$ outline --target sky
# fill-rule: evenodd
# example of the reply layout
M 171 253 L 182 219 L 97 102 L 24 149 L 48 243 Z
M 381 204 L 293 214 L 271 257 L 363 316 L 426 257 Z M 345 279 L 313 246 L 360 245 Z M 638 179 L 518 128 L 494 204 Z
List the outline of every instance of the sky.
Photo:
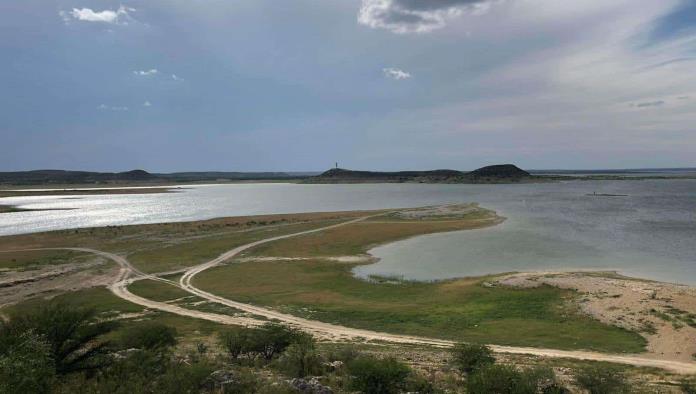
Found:
M 494 163 L 514 163 L 526 169 L 631 168 L 696 166 L 696 0 L 358 0 L 55 0 L 2 0 L 0 12 L 0 171 L 54 168 L 121 172 L 139 167 L 154 172 L 219 170 L 224 171 L 321 171 L 337 163 L 343 168 L 385 170 L 453 168 L 467 170 Z

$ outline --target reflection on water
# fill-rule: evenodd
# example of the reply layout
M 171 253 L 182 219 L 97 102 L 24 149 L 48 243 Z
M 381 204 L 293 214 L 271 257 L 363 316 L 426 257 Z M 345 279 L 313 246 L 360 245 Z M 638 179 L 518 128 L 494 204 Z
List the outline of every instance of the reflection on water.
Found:
M 618 269 L 630 274 L 686 283 L 696 283 L 696 180 L 648 180 L 642 181 L 578 181 L 562 183 L 527 185 L 432 185 L 410 184 L 346 185 L 250 184 L 198 186 L 176 193 L 132 195 L 48 196 L 0 198 L 0 205 L 19 205 L 26 208 L 78 208 L 74 210 L 62 210 L 7 213 L 0 215 L 0 235 L 83 227 L 208 219 L 215 217 L 257 214 L 409 207 L 447 203 L 478 202 L 508 218 L 502 225 L 489 229 L 423 236 L 376 248 L 371 252 L 382 259 L 378 264 L 356 268 L 357 275 L 386 274 L 418 279 L 438 279 L 517 270 L 581 268 Z M 626 195 L 618 197 L 592 195 L 592 193 Z
M 508 189 L 498 195 L 479 195 L 478 199 L 484 206 L 493 208 L 508 219 L 504 224 L 489 229 L 422 236 L 374 248 L 369 252 L 381 259 L 377 264 L 355 268 L 355 273 L 360 276 L 378 275 L 401 276 L 408 279 L 432 280 L 515 271 L 584 269 L 617 270 L 625 274 L 683 283 L 696 284 L 696 181 L 676 181 L 594 182 L 575 182 L 557 185 L 542 185 Z M 625 194 L 626 196 L 594 196 L 594 192 L 605 194 Z

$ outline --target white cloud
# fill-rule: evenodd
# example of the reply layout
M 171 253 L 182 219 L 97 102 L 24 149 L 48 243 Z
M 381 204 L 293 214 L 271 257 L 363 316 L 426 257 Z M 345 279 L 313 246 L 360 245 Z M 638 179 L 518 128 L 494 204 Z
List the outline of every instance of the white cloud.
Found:
M 362 0 L 362 4 L 358 14 L 358 22 L 372 28 L 386 29 L 398 34 L 409 33 L 423 33 L 444 27 L 448 19 L 458 16 L 465 12 L 472 14 L 482 14 L 487 12 L 496 0 L 366 0 Z
M 144 107 L 151 107 L 152 105 L 150 101 L 145 101 L 143 104 Z
M 131 19 L 129 13 L 136 10 L 133 8 L 121 6 L 116 10 L 111 10 L 95 11 L 89 8 L 80 8 L 82 9 L 74 8 L 70 12 L 60 11 L 59 14 L 66 23 L 72 20 L 112 24 L 127 24 L 129 19 Z
M 108 106 L 104 104 L 102 104 L 98 106 L 97 109 L 102 110 L 121 111 L 128 111 L 129 109 L 128 107 L 122 106 Z
M 139 70 L 133 71 L 133 75 L 134 74 L 138 76 L 150 76 L 154 75 L 158 73 L 158 70 L 156 69 L 150 69 L 148 70 Z
M 183 78 L 181 78 L 174 74 L 171 75 L 171 76 L 173 80 L 178 81 L 183 81 Z
M 412 78 L 412 75 L 409 73 L 397 68 L 384 68 L 383 71 L 384 76 L 391 79 L 398 80 L 402 80 Z

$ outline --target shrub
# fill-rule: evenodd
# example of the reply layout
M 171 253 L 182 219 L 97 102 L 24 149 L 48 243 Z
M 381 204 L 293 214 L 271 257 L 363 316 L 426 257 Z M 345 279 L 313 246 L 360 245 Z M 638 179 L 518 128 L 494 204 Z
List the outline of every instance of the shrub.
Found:
M 292 377 L 301 378 L 311 375 L 320 375 L 323 370 L 323 361 L 316 349 L 315 342 L 311 335 L 297 340 L 287 348 L 281 356 L 278 363 L 281 370 L 287 375 Z
M 407 379 L 406 386 L 406 391 L 410 393 L 427 394 L 431 394 L 435 393 L 435 389 L 431 382 L 423 376 L 412 373 L 410 377 Z
M 354 390 L 360 391 L 366 394 L 385 394 L 398 393 L 405 387 L 406 381 L 411 372 L 409 367 L 393 358 L 379 359 L 371 357 L 363 356 L 351 361 L 348 365 L 348 369 L 352 377 L 351 385 Z
M 467 392 L 470 394 L 486 394 L 490 393 L 503 394 L 535 394 L 539 393 L 552 394 L 559 394 L 569 392 L 557 383 L 552 370 L 545 368 L 540 368 L 518 371 L 513 367 L 505 365 L 489 365 L 474 372 L 469 375 L 467 381 Z
M 294 342 L 301 340 L 305 334 L 281 325 L 275 324 L 267 324 L 260 328 L 246 328 L 227 331 L 221 334 L 220 339 L 221 345 L 226 349 L 232 361 L 242 357 L 252 358 L 258 355 L 262 357 L 266 360 L 270 360 L 283 351 Z
M 681 381 L 680 382 L 680 388 L 684 394 L 696 394 L 696 380 L 692 379 L 685 379 Z
M 176 345 L 177 341 L 176 337 L 177 333 L 176 328 L 157 322 L 145 322 L 128 328 L 123 332 L 121 341 L 126 348 L 135 348 L 149 350 L 162 350 L 172 346 Z
M 256 349 L 264 359 L 269 360 L 273 359 L 274 356 L 282 352 L 303 334 L 297 330 L 291 329 L 283 325 L 268 323 L 256 331 L 255 338 Z
M 483 345 L 469 344 L 464 344 L 463 343 L 455 345 L 451 352 L 454 365 L 463 373 L 471 373 L 482 368 L 489 366 L 495 363 L 495 359 L 492 352 L 489 347 Z
M 107 351 L 107 342 L 99 339 L 105 334 L 109 332 L 115 327 L 115 323 L 103 322 L 96 322 L 94 310 L 76 307 L 62 302 L 50 301 L 43 304 L 33 311 L 22 315 L 13 315 L 9 322 L 5 324 L 3 329 L 15 336 L 27 332 L 32 332 L 45 340 L 49 346 L 51 355 L 55 365 L 56 372 L 60 374 L 99 368 L 108 362 Z
M 220 343 L 226 351 L 227 351 L 232 361 L 237 360 L 240 356 L 249 354 L 253 351 L 255 346 L 253 342 L 252 334 L 252 330 L 246 329 L 239 329 L 233 330 L 226 331 L 220 334 Z
M 51 357 L 50 345 L 42 338 L 29 331 L 16 336 L 6 331 L 0 325 L 0 373 L 0 393 L 49 393 L 55 376 L 55 366 Z
M 93 378 L 70 381 L 66 381 L 58 392 L 112 393 L 117 394 L 148 393 L 198 393 L 213 370 L 211 366 L 203 362 L 186 363 L 171 358 L 169 354 L 154 350 L 139 350 L 127 353 L 125 357 L 117 360 L 107 367 L 99 370 Z
M 586 390 L 591 394 L 604 394 L 625 393 L 629 390 L 624 373 L 619 369 L 615 367 L 594 365 L 582 369 L 576 374 L 575 379 L 578 385 Z
M 356 349 L 354 345 L 344 345 L 338 349 L 331 352 L 328 357 L 332 361 L 341 361 L 346 364 L 357 358 L 361 355 L 360 351 Z
M 261 383 L 252 370 L 246 369 L 241 369 L 235 372 L 235 379 L 224 386 L 223 392 L 226 394 L 239 394 L 258 393 Z

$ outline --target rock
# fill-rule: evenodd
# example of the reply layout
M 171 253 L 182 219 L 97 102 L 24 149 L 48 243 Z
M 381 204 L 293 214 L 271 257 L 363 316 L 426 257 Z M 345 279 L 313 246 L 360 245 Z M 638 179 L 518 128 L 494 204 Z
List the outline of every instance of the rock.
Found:
M 334 394 L 331 388 L 321 384 L 318 378 L 314 377 L 308 380 L 299 378 L 295 378 L 290 382 L 292 387 L 304 394 Z
M 337 360 L 336 361 L 328 362 L 324 363 L 324 366 L 331 371 L 335 371 L 341 369 L 344 365 L 343 361 Z
M 205 381 L 204 386 L 209 389 L 218 389 L 223 388 L 235 382 L 236 381 L 234 373 L 232 371 L 222 370 L 218 370 L 211 373 Z

